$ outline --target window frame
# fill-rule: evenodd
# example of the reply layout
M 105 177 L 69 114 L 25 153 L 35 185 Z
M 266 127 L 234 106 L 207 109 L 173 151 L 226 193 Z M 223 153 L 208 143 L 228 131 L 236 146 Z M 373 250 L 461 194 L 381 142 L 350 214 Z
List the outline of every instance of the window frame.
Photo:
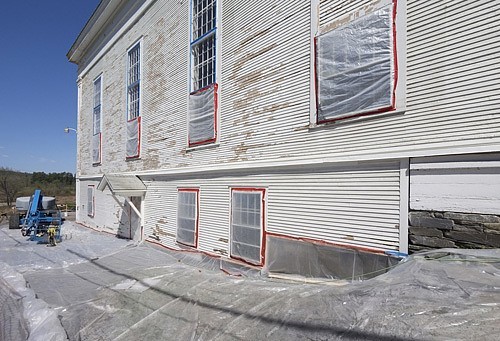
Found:
M 230 187 L 230 211 L 229 246 L 229 252 L 230 258 L 238 260 L 251 265 L 258 266 L 264 266 L 265 262 L 266 242 L 266 237 L 267 233 L 266 228 L 267 210 L 266 199 L 267 190 L 266 188 L 258 187 Z M 244 258 L 239 255 L 234 255 L 232 246 L 233 242 L 233 218 L 234 200 L 233 193 L 260 193 L 260 230 L 260 251 L 259 255 L 261 259 L 257 262 L 253 260 Z
M 347 11 L 328 24 L 320 27 L 320 16 L 319 11 L 320 0 L 312 0 L 311 5 L 312 20 L 311 21 L 311 85 L 311 99 L 310 104 L 311 110 L 310 121 L 312 127 L 332 123 L 371 116 L 376 114 L 401 113 L 406 110 L 406 18 L 406 6 L 405 1 L 397 0 L 384 0 L 379 2 L 375 8 L 373 8 L 374 0 L 364 6 Z M 345 22 L 350 23 L 360 18 L 359 13 L 370 8 L 372 12 L 366 13 L 362 16 L 370 14 L 386 6 L 392 6 L 391 31 L 392 55 L 391 66 L 394 71 L 392 82 L 391 97 L 391 102 L 389 106 L 372 110 L 362 110 L 345 116 L 328 118 L 321 120 L 319 116 L 319 103 L 318 54 L 317 41 L 319 36 L 333 30 L 329 27 L 339 28 L 346 24 L 339 24 Z M 340 23 L 335 27 L 334 23 Z M 348 19 L 354 17 L 354 19 Z
M 142 45 L 142 38 L 137 41 L 127 50 L 126 59 L 126 86 L 127 106 L 126 110 L 127 116 L 127 121 L 133 120 L 141 116 L 142 108 Z M 131 67 L 130 63 L 131 55 L 136 49 L 138 49 L 137 64 L 139 64 L 137 68 L 137 80 L 131 83 L 130 78 Z M 137 102 L 138 102 L 137 109 L 137 115 L 132 117 L 130 107 L 131 106 L 130 99 L 130 89 L 137 87 L 138 91 Z
M 95 217 L 95 185 L 88 185 L 87 188 L 87 215 L 92 218 Z
M 176 223 L 176 243 L 189 247 L 198 248 L 199 233 L 200 199 L 200 188 L 177 188 L 177 200 Z M 179 209 L 180 205 L 179 200 L 180 196 L 179 195 L 180 192 L 195 193 L 196 197 L 196 202 L 195 221 L 194 240 L 194 244 L 191 244 L 178 240 L 177 235 L 178 237 L 179 221 Z
M 189 57 L 188 78 L 188 108 L 192 106 L 190 102 L 191 97 L 199 95 L 206 91 L 213 89 L 214 96 L 213 131 L 211 137 L 201 140 L 192 140 L 192 136 L 190 126 L 192 118 L 188 109 L 187 121 L 187 144 L 188 148 L 194 148 L 205 145 L 216 143 L 218 139 L 219 123 L 218 114 L 219 116 L 219 87 L 218 80 L 220 77 L 220 69 L 221 65 L 220 54 L 220 23 L 221 9 L 219 0 L 207 0 L 212 2 L 216 9 L 212 11 L 213 25 L 209 27 L 206 31 L 201 30 L 201 33 L 195 33 L 195 26 L 194 21 L 196 14 L 194 9 L 196 0 L 190 0 L 189 17 L 189 44 L 188 53 Z M 209 58 L 213 59 L 212 66 L 211 81 L 204 82 L 200 80 L 200 76 L 195 76 L 196 70 L 200 70 L 195 67 L 203 62 L 196 64 L 194 50 L 209 39 L 213 39 L 213 55 Z M 201 80 L 205 78 L 201 76 Z
M 190 62 L 189 70 L 190 76 L 190 95 L 201 91 L 216 83 L 217 83 L 217 76 L 218 46 L 218 40 L 219 8 L 219 0 L 205 0 L 212 2 L 215 6 L 215 10 L 212 14 L 216 13 L 213 19 L 213 26 L 200 34 L 195 35 L 195 27 L 194 20 L 196 15 L 194 2 L 202 0 L 190 0 L 190 48 L 189 46 Z M 213 59 L 212 72 L 211 74 L 212 80 L 211 82 L 203 82 L 204 77 L 201 77 L 201 81 L 195 77 L 195 66 L 204 63 L 208 64 L 205 59 L 203 62 L 197 64 L 195 61 L 195 56 L 194 49 L 198 47 L 202 44 L 210 40 L 213 39 L 213 52 L 212 57 L 208 58 L 208 60 Z M 195 84 L 195 82 L 200 82 L 199 84 Z M 198 19 L 203 17 L 197 16 Z
M 95 161 L 92 154 L 92 164 L 97 165 L 101 164 L 102 160 L 102 117 L 103 107 L 102 103 L 103 99 L 103 75 L 102 73 L 94 79 L 93 83 L 93 102 L 92 119 L 93 125 L 92 137 L 93 141 L 98 138 L 99 142 L 99 159 Z M 99 99 L 99 103 L 100 104 L 96 105 L 96 84 L 99 80 L 99 93 L 98 95 Z M 96 124 L 96 110 L 97 106 L 99 109 L 99 125 Z M 93 146 L 93 142 L 91 145 Z
M 131 47 L 127 49 L 126 58 L 125 82 L 126 100 L 126 122 L 127 128 L 133 121 L 137 121 L 138 129 L 137 153 L 134 155 L 128 155 L 128 151 L 126 151 L 126 159 L 127 161 L 139 159 L 141 154 L 142 122 L 142 111 L 143 103 L 142 99 L 143 89 L 143 83 L 142 78 L 143 70 L 143 39 L 142 37 L 131 45 Z M 137 80 L 131 83 L 130 84 L 130 79 L 131 63 L 130 65 L 131 53 L 138 48 L 137 71 Z M 131 116 L 130 90 L 134 87 L 137 87 L 138 91 L 137 102 L 137 116 Z M 127 131 L 127 138 L 126 143 L 128 143 L 129 137 Z

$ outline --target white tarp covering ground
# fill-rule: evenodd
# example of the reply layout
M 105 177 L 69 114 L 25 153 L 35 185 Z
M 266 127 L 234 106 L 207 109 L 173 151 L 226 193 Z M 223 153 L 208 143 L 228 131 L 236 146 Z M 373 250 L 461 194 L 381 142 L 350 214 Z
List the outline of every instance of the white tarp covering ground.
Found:
M 314 284 L 281 281 L 254 276 L 233 277 L 219 270 L 220 261 L 191 253 L 175 253 L 158 249 L 147 244 L 139 245 L 66 222 L 63 231 L 64 241 L 54 248 L 28 241 L 20 235 L 19 230 L 9 230 L 5 225 L 0 228 L 0 261 L 8 265 L 3 265 L 1 286 L 2 320 L 2 340 L 21 340 L 25 334 L 33 333 L 34 320 L 42 321 L 53 312 L 59 317 L 60 326 L 53 317 L 45 322 L 46 340 L 58 340 L 52 333 L 59 332 L 62 325 L 69 340 L 411 340 L 497 340 L 500 332 L 500 250 L 445 250 L 411 257 L 385 274 L 370 280 L 343 285 L 333 281 Z M 42 308 L 37 315 L 31 312 L 29 304 L 19 305 L 20 297 L 27 295 L 19 275 L 17 285 L 8 285 L 5 277 L 17 276 L 10 270 L 15 270 L 22 275 L 32 291 L 53 309 Z M 15 313 L 20 309 L 24 309 L 15 323 Z

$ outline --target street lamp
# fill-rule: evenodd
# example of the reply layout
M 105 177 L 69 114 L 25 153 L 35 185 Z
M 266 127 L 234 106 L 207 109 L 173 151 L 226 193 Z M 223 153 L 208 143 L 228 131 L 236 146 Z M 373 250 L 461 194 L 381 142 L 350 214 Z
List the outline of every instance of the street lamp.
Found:
M 77 133 L 77 130 L 73 128 L 67 127 L 65 129 L 64 127 L 64 132 L 67 133 L 71 132 L 69 131 L 75 131 L 73 132 Z

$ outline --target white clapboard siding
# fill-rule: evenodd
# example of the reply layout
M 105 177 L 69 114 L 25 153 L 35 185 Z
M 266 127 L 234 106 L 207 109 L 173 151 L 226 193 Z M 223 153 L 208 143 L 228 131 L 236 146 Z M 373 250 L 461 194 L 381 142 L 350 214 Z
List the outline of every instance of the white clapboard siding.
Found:
M 462 149 L 497 152 L 500 144 L 500 92 L 498 87 L 500 51 L 496 14 L 500 11 L 500 0 L 455 1 L 451 0 L 398 0 L 398 5 L 406 22 L 406 63 L 399 65 L 402 80 L 406 79 L 406 109 L 396 114 L 369 117 L 353 122 L 342 122 L 325 127 L 310 128 L 311 48 L 311 3 L 302 1 L 221 1 L 219 56 L 219 142 L 210 149 L 187 150 L 187 117 L 189 61 L 189 1 L 154 1 L 151 6 L 82 77 L 78 144 L 80 158 L 77 166 L 83 176 L 122 172 L 146 173 L 162 169 L 179 169 L 209 165 L 224 165 L 245 161 L 284 160 L 288 158 L 302 159 L 305 163 L 323 158 L 359 160 L 396 156 L 405 157 L 462 153 Z M 126 99 L 125 82 L 126 52 L 140 38 L 143 43 L 142 83 L 142 124 L 141 159 L 125 162 L 125 121 Z M 93 167 L 89 147 L 92 130 L 92 80 L 103 73 L 103 157 L 101 165 Z M 377 1 L 371 0 L 320 0 L 319 25 L 323 27 L 345 15 Z M 109 37 L 99 36 L 98 42 L 87 54 L 89 59 L 116 30 L 106 26 L 103 30 Z M 124 10 L 117 12 L 126 18 L 130 13 Z M 122 19 L 108 23 L 123 23 Z
M 386 250 L 397 250 L 399 246 L 399 222 L 400 192 L 399 163 L 384 163 L 346 168 L 315 170 L 290 170 L 268 174 L 212 177 L 187 180 L 183 179 L 161 180 L 161 178 L 147 180 L 148 191 L 146 202 L 145 234 L 150 241 L 154 241 L 153 232 L 160 236 L 160 243 L 169 247 L 178 247 L 175 243 L 177 196 L 177 187 L 194 187 L 200 189 L 199 250 L 211 253 L 229 255 L 229 231 L 230 187 L 266 188 L 267 216 L 267 224 L 266 228 L 267 232 L 294 237 L 302 237 L 335 243 Z
M 411 160 L 410 167 L 410 208 L 414 210 L 449 211 L 475 213 L 500 214 L 500 154 L 483 155 L 479 154 L 458 157 L 420 158 Z
M 90 227 L 115 234 L 119 232 L 120 222 L 126 219 L 123 215 L 126 214 L 119 205 L 113 198 L 110 191 L 107 189 L 104 191 L 97 190 L 97 186 L 100 180 L 82 180 L 80 183 L 80 196 L 79 221 Z M 94 196 L 95 200 L 94 215 L 93 217 L 88 216 L 87 212 L 87 193 L 88 185 L 94 185 Z M 122 199 L 120 203 L 124 204 L 124 199 Z

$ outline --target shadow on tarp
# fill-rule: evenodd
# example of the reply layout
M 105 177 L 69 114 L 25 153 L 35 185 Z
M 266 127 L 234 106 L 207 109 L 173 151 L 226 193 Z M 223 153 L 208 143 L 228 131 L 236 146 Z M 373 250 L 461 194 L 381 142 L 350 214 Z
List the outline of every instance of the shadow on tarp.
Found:
M 91 259 L 82 254 L 69 250 L 68 252 L 85 259 L 101 269 L 123 278 L 135 281 L 147 287 L 151 290 L 166 296 L 172 299 L 211 310 L 215 314 L 219 312 L 225 313 L 237 317 L 243 317 L 280 328 L 291 329 L 296 329 L 302 332 L 321 333 L 326 333 L 330 335 L 346 339 L 363 340 L 378 340 L 383 341 L 388 340 L 399 341 L 408 340 L 408 339 L 390 335 L 384 335 L 357 330 L 347 327 L 343 327 L 314 323 L 314 321 L 307 322 L 284 320 L 280 318 L 275 318 L 271 316 L 265 316 L 265 314 L 258 314 L 247 311 L 239 310 L 235 308 L 219 306 L 214 303 L 206 302 L 175 294 L 166 290 L 151 286 L 140 278 L 135 277 L 126 273 L 119 272 L 109 267 L 99 263 L 97 259 Z M 203 262 L 207 262 L 207 258 L 203 257 Z M 418 340 L 413 337 L 412 340 Z

